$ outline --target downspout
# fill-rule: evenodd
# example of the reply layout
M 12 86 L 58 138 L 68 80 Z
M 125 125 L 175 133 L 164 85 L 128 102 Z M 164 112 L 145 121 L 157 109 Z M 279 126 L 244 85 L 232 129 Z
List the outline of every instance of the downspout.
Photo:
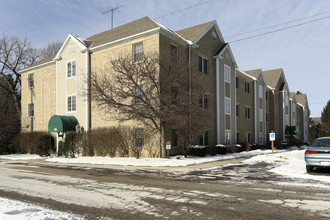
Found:
M 216 117 L 217 123 L 217 144 L 220 144 L 220 90 L 219 86 L 220 88 L 219 82 L 220 84 L 219 67 L 220 69 L 219 64 L 219 58 L 216 58 L 216 113 L 217 119 Z
M 259 110 L 258 106 L 257 105 L 257 87 L 256 89 L 257 85 L 256 80 L 254 80 L 254 120 L 255 118 L 254 123 L 254 127 L 255 139 L 255 143 L 259 143 L 258 140 L 258 131 L 260 128 L 258 130 L 259 125 L 258 121 L 258 117 L 257 116 L 259 115 L 257 110 Z
M 191 58 L 192 46 L 192 42 L 190 42 L 189 45 L 189 62 L 188 67 L 189 83 L 189 103 L 190 107 L 189 114 L 189 135 L 190 133 L 189 142 L 190 146 L 192 143 L 191 144 L 192 138 L 191 134 L 192 124 L 192 115 L 191 111 L 192 97 L 192 84 L 191 67 Z

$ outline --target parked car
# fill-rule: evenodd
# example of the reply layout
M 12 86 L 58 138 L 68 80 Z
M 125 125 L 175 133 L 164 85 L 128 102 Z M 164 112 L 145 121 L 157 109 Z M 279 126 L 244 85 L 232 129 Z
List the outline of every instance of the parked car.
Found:
M 330 167 L 330 137 L 321 137 L 323 138 L 318 138 L 314 140 L 312 144 L 309 146 L 305 152 L 305 156 L 306 168 L 307 172 L 312 172 L 314 167 Z

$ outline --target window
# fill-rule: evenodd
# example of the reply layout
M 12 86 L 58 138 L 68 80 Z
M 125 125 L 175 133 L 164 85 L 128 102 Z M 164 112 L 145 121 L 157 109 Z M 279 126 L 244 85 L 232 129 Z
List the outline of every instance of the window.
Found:
M 30 117 L 34 117 L 34 104 L 32 103 L 28 105 L 28 116 Z
M 29 74 L 28 77 L 28 84 L 29 88 L 33 88 L 34 86 L 34 74 L 32 73 L 33 74 Z
M 178 59 L 178 49 L 175 45 L 171 45 L 171 62 L 177 63 Z
M 76 61 L 74 60 L 72 61 L 68 61 L 67 64 L 67 76 L 68 78 L 76 76 Z
M 231 101 L 229 98 L 225 98 L 225 114 L 230 114 L 231 113 L 230 109 Z
M 231 71 L 229 66 L 225 65 L 224 66 L 224 79 L 225 81 L 230 83 L 231 81 Z
M 204 131 L 202 136 L 201 136 L 199 141 L 199 145 L 206 146 L 208 146 L 209 145 L 208 134 L 209 136 L 208 131 Z
M 236 89 L 240 88 L 239 87 L 238 83 L 239 81 L 238 77 L 236 77 Z
M 72 96 L 68 96 L 67 99 L 67 112 L 72 112 L 76 111 L 76 96 L 74 95 Z
M 259 98 L 259 108 L 262 109 L 263 107 L 263 99 L 261 98 Z
M 225 143 L 226 145 L 230 145 L 231 144 L 231 140 L 230 135 L 231 137 L 231 131 L 229 130 L 225 130 Z
M 268 92 L 265 92 L 265 95 L 267 101 L 268 99 Z
M 178 145 L 178 129 L 172 129 L 171 143 L 172 147 L 177 147 Z
M 171 90 L 171 105 L 177 105 L 178 103 L 178 89 L 174 87 L 172 87 Z
M 200 56 L 199 57 L 199 71 L 204 73 L 207 74 L 208 72 L 208 60 Z
M 133 91 L 134 95 L 133 93 L 134 97 L 133 95 L 134 100 L 134 104 L 143 104 L 143 94 L 142 89 L 143 91 L 143 85 L 139 86 L 141 87 L 135 86 Z
M 259 144 L 263 144 L 263 133 L 259 133 Z
M 239 105 L 236 105 L 236 116 L 239 117 Z
M 143 147 L 144 145 L 144 129 L 142 128 L 135 128 L 134 131 L 134 146 L 137 147 Z
M 263 109 L 259 109 L 259 121 L 263 121 Z
M 141 41 L 140 43 L 134 44 L 133 45 L 133 62 L 139 62 L 143 60 L 144 53 L 143 50 L 143 44 Z
M 259 98 L 263 98 L 263 88 L 260 84 L 259 87 Z
M 268 121 L 268 112 L 266 112 L 266 124 Z
M 246 140 L 246 142 L 250 142 L 250 133 L 247 133 L 245 138 Z
M 250 84 L 247 82 L 245 82 L 245 91 L 246 93 L 250 93 Z
M 204 94 L 204 95 L 201 96 L 199 100 L 200 106 L 201 107 L 205 108 L 203 109 L 208 109 L 208 96 Z
M 250 108 L 245 108 L 245 119 L 250 119 Z

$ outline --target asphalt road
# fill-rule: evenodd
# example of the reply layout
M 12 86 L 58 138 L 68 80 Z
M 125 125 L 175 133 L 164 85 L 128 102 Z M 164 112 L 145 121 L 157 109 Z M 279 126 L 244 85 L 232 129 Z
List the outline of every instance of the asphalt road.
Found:
M 288 179 L 268 173 L 268 164 L 256 164 L 252 166 L 232 165 L 222 165 L 215 169 L 179 172 L 164 172 L 164 170 L 133 169 L 121 170 L 104 167 L 55 165 L 42 163 L 33 163 L 25 161 L 10 161 L 0 160 L 0 197 L 6 197 L 40 205 L 60 211 L 70 212 L 83 216 L 87 219 L 330 219 L 330 205 L 329 188 L 320 188 L 304 185 L 304 183 L 291 185 L 289 183 L 296 180 Z

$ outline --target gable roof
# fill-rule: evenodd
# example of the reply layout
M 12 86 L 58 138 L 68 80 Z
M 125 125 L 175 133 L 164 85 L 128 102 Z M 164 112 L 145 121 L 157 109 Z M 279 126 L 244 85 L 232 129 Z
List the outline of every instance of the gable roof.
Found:
M 262 70 L 260 69 L 255 69 L 257 70 L 252 70 L 246 71 L 244 72 L 252 76 L 253 77 L 258 78 L 258 77 L 260 74 Z
M 307 97 L 306 94 L 296 94 L 296 99 L 297 103 L 301 104 L 302 106 L 306 106 L 307 101 Z
M 176 31 L 175 32 L 184 38 L 184 39 L 189 40 L 193 42 L 208 28 L 211 24 L 215 22 L 216 21 L 211 21 L 206 23 L 205 23 L 191 27 Z
M 134 21 L 120 26 L 113 29 L 102 32 L 103 33 L 96 34 L 86 39 L 88 40 L 92 42 L 93 42 L 91 46 L 91 47 L 95 47 L 114 41 L 130 36 L 137 34 L 160 27 L 158 24 L 148 17 L 145 17 Z
M 263 71 L 263 76 L 264 74 L 265 80 L 267 85 L 274 89 L 277 85 L 280 77 L 283 72 L 283 69 L 281 68 L 277 69 L 271 70 L 266 71 Z
M 251 74 L 246 74 L 248 73 L 237 68 L 236 71 L 237 69 L 236 73 L 241 75 L 245 77 L 246 78 L 250 79 L 251 80 L 257 80 L 257 78 L 253 76 L 249 75 Z
M 224 43 L 217 51 L 214 56 L 214 58 L 219 57 L 223 58 L 224 57 L 223 55 L 226 50 L 228 50 L 230 56 L 234 65 L 237 69 L 237 66 L 238 68 L 236 60 L 231 49 L 230 45 L 228 43 Z

